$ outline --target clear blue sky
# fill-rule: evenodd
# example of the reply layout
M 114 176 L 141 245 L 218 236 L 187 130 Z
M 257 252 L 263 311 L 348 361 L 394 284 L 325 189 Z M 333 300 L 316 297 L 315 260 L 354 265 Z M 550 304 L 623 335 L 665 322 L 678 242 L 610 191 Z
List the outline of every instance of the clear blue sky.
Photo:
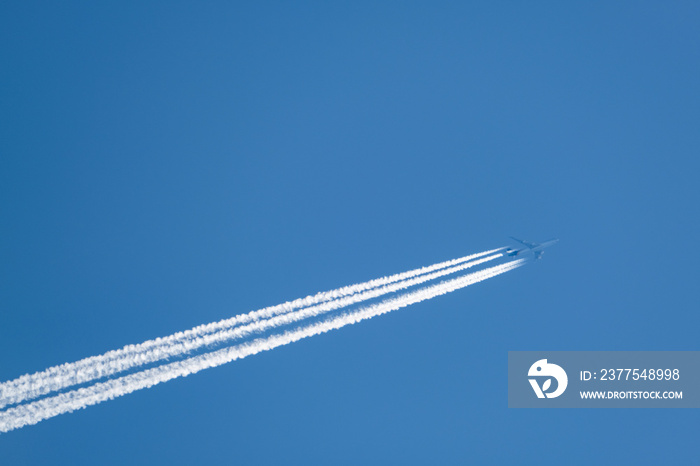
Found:
M 541 261 L 489 281 L 407 309 L 0 436 L 0 462 L 4 465 L 185 464 L 687 464 L 698 461 L 696 410 L 508 410 L 506 372 L 508 350 L 698 350 L 698 273 L 700 106 L 700 8 L 696 2 L 601 2 L 572 7 L 555 2 L 417 3 L 395 2 L 240 3 L 126 2 L 4 2 L 0 16 L 0 381 L 315 292 L 508 244 L 508 234 L 532 240 L 562 239 Z

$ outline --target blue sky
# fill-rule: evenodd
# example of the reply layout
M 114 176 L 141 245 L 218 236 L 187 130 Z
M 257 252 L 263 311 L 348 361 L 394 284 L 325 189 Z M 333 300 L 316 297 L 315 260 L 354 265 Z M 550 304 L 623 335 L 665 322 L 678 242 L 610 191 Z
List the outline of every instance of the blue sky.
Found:
M 700 8 L 694 2 L 563 5 L 556 3 L 246 3 L 125 2 L 101 4 L 39 2 L 0 6 L 0 282 L 0 376 L 2 380 L 320 291 L 508 244 L 508 234 L 532 240 L 562 239 L 543 260 L 475 286 L 391 314 L 0 436 L 2 464 L 463 464 L 467 463 L 540 464 L 697 462 L 697 418 L 693 410 L 508 410 L 506 375 L 508 350 L 698 350 L 697 260 L 700 79 Z

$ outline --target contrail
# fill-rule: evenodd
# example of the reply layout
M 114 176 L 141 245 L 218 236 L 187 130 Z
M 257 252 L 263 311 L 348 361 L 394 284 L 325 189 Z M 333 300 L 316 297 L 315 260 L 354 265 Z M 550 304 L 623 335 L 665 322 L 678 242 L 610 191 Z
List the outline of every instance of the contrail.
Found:
M 325 312 L 421 283 L 447 274 L 437 275 L 425 280 L 418 280 L 406 286 L 390 287 L 385 286 L 394 283 L 401 283 L 413 277 L 420 277 L 433 271 L 448 268 L 452 273 L 485 262 L 477 258 L 492 255 L 488 260 L 501 256 L 492 254 L 504 248 L 499 248 L 385 277 L 320 293 L 315 295 L 240 315 L 217 322 L 199 326 L 187 331 L 133 345 L 71 363 L 67 363 L 32 374 L 24 375 L 16 379 L 0 384 L 0 408 L 19 403 L 59 390 L 105 377 L 145 364 L 156 362 L 162 359 L 179 355 L 208 345 L 226 341 L 231 335 L 235 338 L 272 327 L 246 326 L 246 330 L 233 334 L 230 330 L 238 325 L 292 312 L 296 309 L 323 303 L 334 303 L 324 307 L 314 307 L 314 311 Z M 289 323 L 282 319 L 278 325 Z M 457 264 L 469 265 L 449 268 Z M 362 293 L 374 289 L 373 293 Z
M 231 327 L 190 339 L 181 338 L 168 344 L 164 344 L 144 349 L 137 353 L 132 352 L 117 358 L 113 357 L 108 359 L 98 356 L 90 358 L 92 364 L 80 364 L 85 360 L 48 369 L 27 380 L 12 386 L 9 381 L 0 388 L 3 405 L 20 403 L 65 388 L 99 379 L 139 366 L 156 362 L 171 357 L 180 356 L 212 344 L 219 344 L 294 322 L 404 289 L 479 265 L 503 256 L 501 252 L 433 272 L 406 279 L 298 310 L 266 319 L 258 319 L 247 325 Z M 434 270 L 436 267 L 427 267 L 423 269 Z M 168 341 L 170 337 L 160 339 Z
M 103 382 L 9 409 L 0 413 L 0 432 L 5 432 L 25 426 L 35 424 L 43 420 L 108 400 L 179 377 L 185 376 L 284 345 L 399 309 L 415 303 L 448 293 L 506 272 L 522 265 L 525 260 L 519 259 L 423 288 L 322 321 L 274 335 L 182 360 Z

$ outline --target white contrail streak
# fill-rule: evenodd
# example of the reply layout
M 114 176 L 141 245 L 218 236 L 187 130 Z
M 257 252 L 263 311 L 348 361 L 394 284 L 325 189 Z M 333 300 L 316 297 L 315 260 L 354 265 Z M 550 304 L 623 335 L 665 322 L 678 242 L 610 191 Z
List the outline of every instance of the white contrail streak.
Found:
M 5 432 L 25 426 L 35 424 L 43 420 L 108 400 L 179 377 L 190 375 L 207 368 L 215 367 L 247 356 L 252 355 L 367 319 L 468 286 L 506 272 L 522 265 L 525 259 L 520 259 L 429 286 L 323 321 L 232 347 L 226 348 L 128 375 L 9 409 L 0 413 L 0 432 Z
M 195 338 L 176 340 L 167 345 L 163 344 L 142 350 L 137 353 L 126 354 L 119 358 L 103 358 L 99 356 L 88 358 L 93 363 L 77 365 L 82 362 L 67 364 L 48 369 L 40 374 L 44 374 L 14 385 L 15 386 L 0 387 L 3 405 L 20 403 L 58 390 L 105 377 L 139 366 L 156 362 L 171 357 L 179 356 L 212 344 L 219 344 L 247 336 L 254 332 L 260 332 L 324 313 L 404 289 L 479 265 L 502 256 L 502 252 L 449 267 L 440 269 L 436 272 L 428 273 L 340 298 L 267 319 L 260 319 L 246 325 L 227 328 Z M 424 267 L 433 271 L 436 267 Z M 160 339 L 168 341 L 169 337 Z

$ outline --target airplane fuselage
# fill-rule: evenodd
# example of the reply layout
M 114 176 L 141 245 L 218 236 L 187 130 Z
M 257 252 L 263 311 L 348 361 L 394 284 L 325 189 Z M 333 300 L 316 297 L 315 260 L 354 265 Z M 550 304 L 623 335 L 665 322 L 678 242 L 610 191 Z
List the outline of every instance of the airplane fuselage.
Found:
M 555 244 L 560 240 L 556 239 L 553 239 L 551 240 L 550 240 L 540 244 L 538 247 L 531 249 L 534 251 L 540 251 L 546 248 Z
M 560 240 L 554 239 L 546 241 L 542 243 L 528 243 L 515 239 L 519 242 L 526 245 L 526 247 L 521 249 L 517 250 L 509 248 L 505 251 L 508 256 L 517 256 L 523 253 L 528 252 L 532 252 L 537 260 L 540 258 L 544 252 L 544 249 L 555 244 Z

